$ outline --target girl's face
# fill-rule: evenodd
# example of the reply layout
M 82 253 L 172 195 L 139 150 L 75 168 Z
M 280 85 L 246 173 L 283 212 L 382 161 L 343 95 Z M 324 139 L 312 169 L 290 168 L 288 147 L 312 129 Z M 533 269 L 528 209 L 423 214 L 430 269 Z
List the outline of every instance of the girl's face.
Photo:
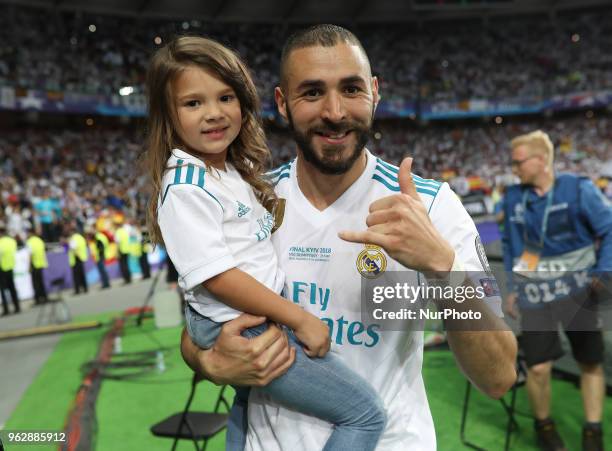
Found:
M 239 134 L 242 120 L 240 103 L 233 89 L 219 78 L 213 72 L 193 66 L 184 69 L 174 81 L 173 86 L 174 100 L 178 118 L 178 133 L 181 139 L 188 149 L 202 158 L 209 164 L 223 170 L 228 147 Z

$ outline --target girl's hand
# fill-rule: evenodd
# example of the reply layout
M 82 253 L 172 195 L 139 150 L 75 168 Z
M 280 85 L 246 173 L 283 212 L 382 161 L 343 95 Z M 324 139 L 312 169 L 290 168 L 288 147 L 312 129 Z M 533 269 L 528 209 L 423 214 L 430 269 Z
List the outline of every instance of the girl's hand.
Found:
M 323 357 L 330 349 L 329 327 L 317 317 L 305 311 L 303 317 L 298 327 L 294 329 L 294 333 L 298 339 L 303 345 L 304 352 L 310 357 Z

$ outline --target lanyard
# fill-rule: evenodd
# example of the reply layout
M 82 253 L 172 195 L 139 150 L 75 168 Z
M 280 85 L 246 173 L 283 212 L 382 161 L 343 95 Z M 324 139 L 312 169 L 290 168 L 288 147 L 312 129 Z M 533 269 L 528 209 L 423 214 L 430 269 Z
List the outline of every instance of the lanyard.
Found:
M 541 228 L 539 247 L 543 250 L 544 241 L 548 224 L 548 220 L 550 209 L 552 205 L 554 190 L 554 183 L 547 194 L 546 206 L 544 212 Z M 523 193 L 522 200 L 523 213 L 525 216 L 525 225 L 523 231 L 523 236 L 524 242 L 527 242 L 527 230 L 526 211 L 527 198 L 529 191 L 527 190 Z

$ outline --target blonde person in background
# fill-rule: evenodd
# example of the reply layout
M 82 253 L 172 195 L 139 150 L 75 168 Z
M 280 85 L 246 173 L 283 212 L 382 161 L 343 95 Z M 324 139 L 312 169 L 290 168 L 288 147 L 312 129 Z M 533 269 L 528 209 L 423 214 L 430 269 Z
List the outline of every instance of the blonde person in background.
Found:
M 580 385 L 584 411 L 582 446 L 583 451 L 600 451 L 604 450 L 602 427 L 603 403 L 605 392 L 605 379 L 603 370 L 604 344 L 598 312 L 598 298 L 603 292 L 603 282 L 612 270 L 612 207 L 589 178 L 568 173 L 556 173 L 553 166 L 554 148 L 549 136 L 540 130 L 514 138 L 511 142 L 512 170 L 522 183 L 507 188 L 503 204 L 504 219 L 503 238 L 505 270 L 508 277 L 508 295 L 505 301 L 505 311 L 514 318 L 520 315 L 522 333 L 521 342 L 528 368 L 526 388 L 534 415 L 534 426 L 539 446 L 544 450 L 566 450 L 565 445 L 551 417 L 551 375 L 553 362 L 564 354 L 558 332 L 559 321 L 571 346 L 573 356 L 581 371 Z M 554 277 L 539 274 L 549 274 L 554 270 Z M 589 276 L 593 278 L 593 283 L 588 283 Z

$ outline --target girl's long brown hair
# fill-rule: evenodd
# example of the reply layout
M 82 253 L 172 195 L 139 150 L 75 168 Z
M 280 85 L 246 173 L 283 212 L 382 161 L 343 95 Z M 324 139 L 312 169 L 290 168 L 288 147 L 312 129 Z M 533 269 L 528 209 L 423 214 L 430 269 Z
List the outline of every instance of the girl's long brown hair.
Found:
M 266 142 L 259 114 L 260 102 L 254 83 L 248 69 L 236 53 L 217 42 L 203 37 L 185 36 L 175 39 L 155 53 L 148 68 L 146 83 L 148 106 L 147 146 L 145 156 L 145 164 L 152 183 L 152 191 L 148 206 L 147 222 L 152 243 L 163 243 L 158 221 L 157 212 L 162 180 L 171 150 L 182 145 L 176 129 L 178 123 L 171 85 L 180 72 L 189 67 L 197 67 L 211 71 L 234 90 L 240 103 L 242 118 L 241 128 L 237 137 L 228 148 L 227 159 L 236 169 L 244 180 L 251 185 L 260 202 L 271 212 L 276 200 L 273 188 L 264 176 L 265 171 L 271 160 L 271 154 Z

